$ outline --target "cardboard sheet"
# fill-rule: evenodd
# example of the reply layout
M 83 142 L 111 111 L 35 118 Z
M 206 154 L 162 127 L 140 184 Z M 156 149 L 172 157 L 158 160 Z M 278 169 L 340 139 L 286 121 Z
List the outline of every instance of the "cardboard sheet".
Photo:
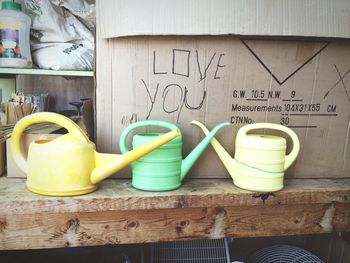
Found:
M 97 16 L 102 38 L 144 35 L 225 35 L 286 36 L 326 37 L 339 38 L 350 38 L 350 29 L 349 25 L 350 15 L 350 0 L 323 0 L 305 1 L 285 0 L 281 1 L 269 0 L 152 0 L 145 1 L 140 0 L 106 0 L 97 2 Z
M 200 120 L 210 129 L 220 122 L 229 121 L 234 125 L 221 130 L 216 137 L 232 155 L 234 151 L 235 134 L 242 125 L 260 122 L 269 122 L 282 124 L 291 128 L 297 133 L 301 142 L 301 151 L 296 162 L 287 172 L 288 177 L 311 178 L 348 177 L 350 173 L 349 123 L 350 119 L 350 48 L 349 41 L 322 40 L 318 41 L 282 40 L 264 40 L 250 39 L 231 36 L 213 37 L 208 36 L 188 37 L 140 37 L 108 39 L 98 39 L 99 55 L 103 61 L 97 70 L 97 135 L 99 151 L 118 152 L 118 142 L 120 134 L 127 125 L 138 120 L 157 119 L 176 123 L 181 129 L 184 139 L 184 156 L 197 145 L 204 135 L 197 127 L 189 125 L 191 120 Z M 191 171 L 189 177 L 227 177 L 229 176 L 210 145 Z M 124 176 L 130 175 L 130 171 L 124 170 Z

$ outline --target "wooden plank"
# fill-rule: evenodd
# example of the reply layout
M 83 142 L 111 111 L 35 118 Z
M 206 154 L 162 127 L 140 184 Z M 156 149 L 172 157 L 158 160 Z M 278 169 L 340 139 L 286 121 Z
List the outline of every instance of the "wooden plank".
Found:
M 324 229 L 320 224 L 330 206 L 324 204 L 306 205 L 285 205 L 250 207 L 245 206 L 239 207 L 193 208 L 122 211 L 113 211 L 82 213 L 71 213 L 55 214 L 47 213 L 39 214 L 35 213 L 31 214 L 0 216 L 0 249 L 23 249 L 84 246 L 127 243 L 138 243 L 175 240 L 232 237 L 242 237 L 284 235 L 289 235 L 309 233 L 320 233 L 329 232 L 329 228 Z M 338 225 L 336 221 L 332 223 L 334 228 L 339 230 L 350 229 L 350 225 Z M 350 211 L 350 203 L 345 208 Z
M 270 194 L 255 193 L 235 187 L 230 179 L 197 179 L 185 180 L 182 186 L 177 190 L 165 192 L 149 192 L 137 190 L 131 186 L 130 180 L 124 179 L 109 179 L 102 182 L 98 190 L 87 195 L 72 197 L 48 197 L 30 193 L 25 186 L 25 179 L 18 179 L 2 177 L 0 181 L 0 210 L 2 215 L 17 214 L 46 213 L 61 213 L 84 212 L 138 210 L 211 207 L 224 206 L 259 206 L 309 204 L 329 204 L 336 202 L 346 204 L 350 202 L 350 179 L 293 179 L 285 180 L 285 187 L 283 191 Z
M 334 222 L 336 227 L 335 228 L 334 230 L 339 232 L 342 231 L 346 230 L 349 231 L 350 229 L 346 229 L 348 228 L 346 227 L 350 225 L 350 210 L 348 204 L 340 203 L 342 204 L 337 204 L 334 208 L 335 210 L 331 213 L 334 213 L 333 222 Z
M 49 197 L 33 194 L 25 189 L 25 179 L 0 178 L 0 250 L 99 245 L 121 243 L 135 243 L 198 238 L 242 237 L 261 236 L 286 235 L 314 233 L 328 233 L 336 231 L 350 231 L 350 179 L 321 179 L 317 180 L 307 179 L 296 179 L 286 180 L 285 190 L 272 194 L 262 194 L 246 191 L 233 186 L 231 180 L 221 179 L 198 179 L 186 180 L 181 188 L 167 192 L 146 192 L 135 189 L 130 185 L 130 180 L 104 180 L 96 192 L 86 195 L 74 197 Z
M 42 69 L 22 68 L 0 68 L 0 74 L 9 75 L 37 75 L 58 76 L 80 76 L 93 77 L 93 71 L 79 71 L 59 70 L 50 70 Z

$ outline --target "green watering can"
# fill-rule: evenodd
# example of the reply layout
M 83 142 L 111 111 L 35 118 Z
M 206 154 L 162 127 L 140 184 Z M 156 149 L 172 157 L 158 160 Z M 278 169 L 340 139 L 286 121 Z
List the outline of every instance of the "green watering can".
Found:
M 185 176 L 208 145 L 219 129 L 231 124 L 227 122 L 216 126 L 197 146 L 183 161 L 182 158 L 182 134 L 148 154 L 145 155 L 141 158 L 131 163 L 132 171 L 132 185 L 136 188 L 149 191 L 166 191 L 175 189 L 181 186 L 181 182 Z M 128 134 L 134 129 L 142 127 L 156 126 L 166 128 L 172 130 L 179 128 L 175 125 L 164 121 L 146 120 L 132 124 L 123 131 L 120 138 L 120 150 L 123 154 L 128 152 L 129 150 L 126 143 Z M 136 148 L 146 142 L 160 135 L 162 133 L 140 133 L 133 136 L 132 143 L 132 147 Z
M 273 192 L 281 190 L 283 186 L 284 171 L 294 162 L 299 152 L 300 144 L 297 136 L 294 131 L 287 127 L 281 125 L 269 123 L 257 123 L 244 126 L 240 128 L 236 136 L 235 153 L 235 158 L 232 158 L 223 147 L 215 138 L 211 140 L 211 144 L 233 179 L 234 184 L 239 187 L 247 190 L 263 192 Z M 263 134 L 246 134 L 250 131 L 257 129 L 271 129 L 281 131 L 289 135 L 293 142 L 293 150 L 286 156 L 286 141 L 283 137 Z M 200 122 L 194 121 L 191 123 L 200 127 L 205 134 L 210 134 L 209 130 Z

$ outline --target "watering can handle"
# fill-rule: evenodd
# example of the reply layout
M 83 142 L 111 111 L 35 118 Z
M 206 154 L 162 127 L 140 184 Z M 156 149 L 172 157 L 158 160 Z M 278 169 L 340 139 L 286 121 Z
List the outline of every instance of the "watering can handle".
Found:
M 35 123 L 48 122 L 57 124 L 63 127 L 68 130 L 68 133 L 74 136 L 83 141 L 90 142 L 87 136 L 84 132 L 75 122 L 68 118 L 62 115 L 56 113 L 48 112 L 41 112 L 37 113 L 25 116 L 25 117 L 18 121 L 14 127 L 11 137 L 11 141 L 10 145 L 12 154 L 15 161 L 22 171 L 26 173 L 27 171 L 27 162 L 22 152 L 20 144 L 21 136 L 27 127 Z
M 237 138 L 239 138 L 246 135 L 248 131 L 256 129 L 269 129 L 278 130 L 287 133 L 291 138 L 293 142 L 293 148 L 291 152 L 287 155 L 286 154 L 285 161 L 284 170 L 288 169 L 292 163 L 293 163 L 297 156 L 299 152 L 300 148 L 300 143 L 298 138 L 294 131 L 289 128 L 282 125 L 269 123 L 257 123 L 255 124 L 251 124 L 244 126 L 240 128 L 237 134 Z
M 175 125 L 174 124 L 162 121 L 152 120 L 145 120 L 147 121 L 143 121 L 137 122 L 128 126 L 128 127 L 124 129 L 120 137 L 119 145 L 121 153 L 123 154 L 129 151 L 128 147 L 127 146 L 127 137 L 130 132 L 135 129 L 138 128 L 150 126 L 156 126 L 166 128 L 170 130 L 178 130 L 178 127 Z

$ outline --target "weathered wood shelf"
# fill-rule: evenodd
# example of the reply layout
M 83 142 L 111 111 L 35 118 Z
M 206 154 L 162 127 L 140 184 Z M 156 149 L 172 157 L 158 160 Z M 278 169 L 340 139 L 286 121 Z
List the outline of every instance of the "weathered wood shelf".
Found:
M 167 192 L 146 192 L 133 189 L 128 179 L 116 179 L 104 180 L 97 191 L 88 195 L 73 197 L 49 197 L 33 194 L 25 189 L 25 179 L 0 178 L 0 249 L 21 249 L 67 247 L 125 243 L 133 243 L 202 238 L 241 237 L 297 234 L 310 233 L 324 233 L 336 231 L 350 231 L 350 179 L 290 179 L 285 181 L 285 190 L 272 194 L 262 194 L 249 192 L 235 187 L 230 179 L 188 179 L 179 190 Z
M 51 76 L 71 76 L 92 77 L 93 75 L 93 71 L 79 71 L 59 70 L 48 70 L 44 69 L 28 68 L 0 68 L 0 75 L 41 75 L 46 76 L 44 75 Z

